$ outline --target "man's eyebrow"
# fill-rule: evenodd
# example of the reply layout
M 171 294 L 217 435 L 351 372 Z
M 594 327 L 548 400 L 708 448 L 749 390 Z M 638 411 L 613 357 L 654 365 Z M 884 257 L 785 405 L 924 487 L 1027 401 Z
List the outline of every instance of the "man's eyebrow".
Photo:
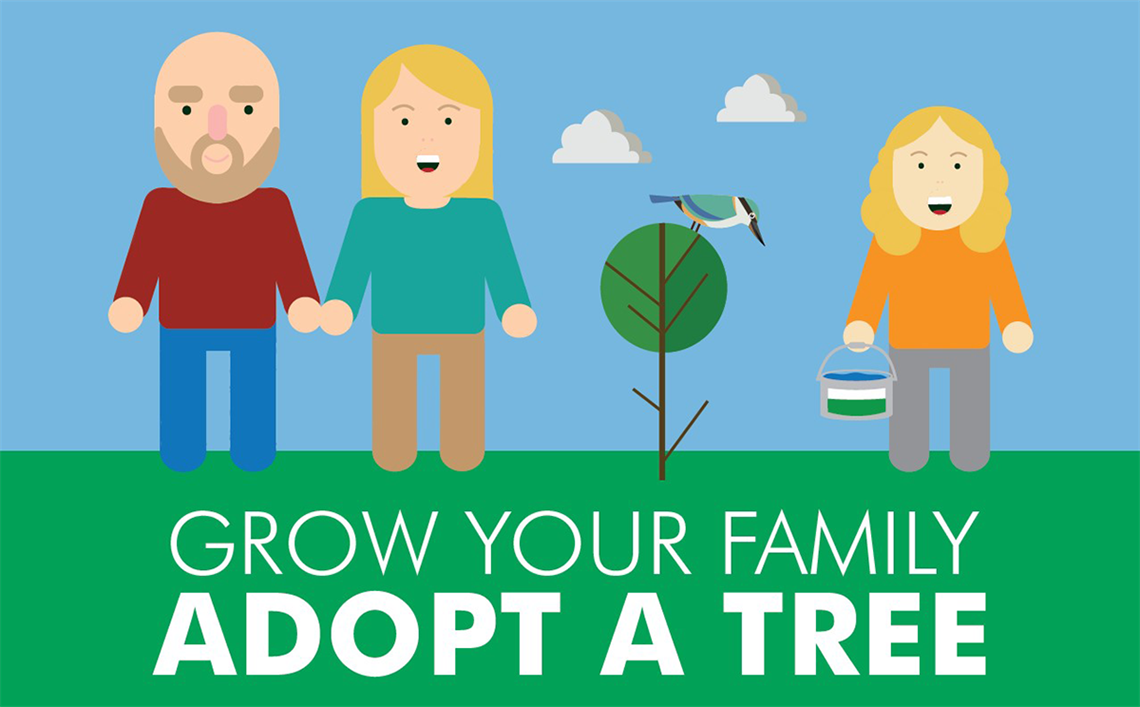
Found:
M 438 110 L 442 110 L 446 108 L 450 108 L 456 110 L 460 110 L 458 106 L 451 104 L 444 104 L 439 107 Z
M 401 108 L 406 108 L 414 111 L 414 107 L 408 104 L 401 104 L 394 106 L 392 109 L 393 111 L 397 110 Z
M 229 94 L 230 99 L 234 102 L 239 103 L 253 103 L 261 100 L 264 95 L 263 89 L 259 86 L 251 85 L 238 85 L 231 88 Z
M 963 157 L 967 157 L 966 153 L 958 151 L 959 152 L 954 152 L 950 153 L 950 156 L 959 155 Z
M 924 156 L 928 156 L 926 152 L 920 151 L 916 151 L 910 154 L 910 156 L 920 155 L 920 154 Z
M 201 88 L 196 86 L 172 86 L 168 92 L 168 97 L 172 102 L 181 103 L 192 103 L 201 100 L 203 96 L 203 92 Z

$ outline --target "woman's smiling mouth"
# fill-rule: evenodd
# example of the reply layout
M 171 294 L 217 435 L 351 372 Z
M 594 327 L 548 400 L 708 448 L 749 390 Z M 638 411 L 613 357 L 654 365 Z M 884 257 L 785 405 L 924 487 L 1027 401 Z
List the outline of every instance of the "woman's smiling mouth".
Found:
M 418 155 L 416 159 L 417 166 L 422 172 L 429 173 L 434 171 L 439 167 L 440 159 L 438 155 Z
M 937 215 L 944 215 L 949 212 L 952 206 L 952 199 L 948 196 L 943 197 L 930 197 L 928 200 L 928 207 L 933 214 Z

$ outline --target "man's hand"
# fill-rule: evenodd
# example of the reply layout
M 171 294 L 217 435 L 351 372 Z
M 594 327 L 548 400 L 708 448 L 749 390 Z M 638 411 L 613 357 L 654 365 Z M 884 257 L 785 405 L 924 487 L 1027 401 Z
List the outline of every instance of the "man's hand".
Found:
M 310 333 L 318 328 L 320 324 L 321 304 L 314 299 L 307 297 L 299 297 L 290 306 L 287 313 L 290 325 L 300 333 Z
M 135 331 L 142 323 L 144 316 L 144 311 L 138 301 L 130 297 L 121 297 L 114 300 L 108 311 L 108 319 L 113 328 L 120 333 L 129 333 Z
M 353 321 L 353 311 L 345 301 L 333 299 L 325 302 L 320 309 L 320 328 L 331 336 L 338 336 L 344 334 L 350 327 Z
M 503 313 L 502 324 L 505 333 L 514 338 L 526 338 L 535 331 L 537 324 L 536 315 L 532 308 L 524 304 L 514 304 Z
M 1034 338 L 1033 332 L 1029 324 L 1019 321 L 1015 321 L 1006 326 L 1002 333 L 1002 340 L 1005 347 L 1011 352 L 1017 354 L 1025 352 L 1032 346 Z
M 858 343 L 869 345 L 874 343 L 875 333 L 873 328 L 868 322 L 856 320 L 847 325 L 843 333 L 843 338 L 844 344 L 849 345 L 850 350 L 857 352 L 863 352 L 868 350 L 868 346 L 852 347 L 849 344 Z

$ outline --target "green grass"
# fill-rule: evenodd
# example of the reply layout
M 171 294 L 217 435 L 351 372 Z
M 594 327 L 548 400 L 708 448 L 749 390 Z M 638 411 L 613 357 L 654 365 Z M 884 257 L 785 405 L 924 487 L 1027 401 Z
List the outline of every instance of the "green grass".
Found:
M 429 452 L 405 473 L 378 470 L 367 453 L 283 453 L 269 470 L 252 475 L 234 468 L 226 454 L 211 454 L 203 468 L 185 475 L 166 470 L 155 453 L 7 453 L 0 454 L 0 702 L 6 705 L 599 704 L 1115 705 L 1140 703 L 1136 666 L 1140 663 L 1140 453 L 996 453 L 987 468 L 972 475 L 956 471 L 940 453 L 921 472 L 905 474 L 892 469 L 884 453 L 677 453 L 669 463 L 669 481 L 657 482 L 655 456 L 648 453 L 492 453 L 474 473 L 451 473 Z M 490 644 L 458 653 L 456 677 L 433 677 L 433 592 L 476 592 L 498 607 L 503 592 L 561 592 L 561 613 L 544 619 L 544 676 L 518 677 L 518 617 L 502 613 Z M 347 598 L 370 589 L 392 592 L 411 605 L 420 623 L 420 647 L 407 667 L 384 679 L 359 677 L 340 664 L 329 642 L 331 619 Z M 286 591 L 306 599 L 321 620 L 321 647 L 311 664 L 296 675 L 245 677 L 245 594 Z M 842 644 L 862 676 L 833 676 L 819 657 L 819 676 L 793 675 L 793 594 L 797 592 L 837 592 L 852 600 L 859 618 L 854 633 Z M 206 664 L 184 664 L 174 677 L 153 677 L 152 672 L 179 592 L 210 592 L 239 676 L 215 677 Z M 685 674 L 663 678 L 653 664 L 631 664 L 623 677 L 599 675 L 626 592 L 658 592 Z M 915 614 L 896 614 L 894 622 L 918 624 L 919 644 L 895 646 L 895 654 L 920 656 L 919 677 L 867 676 L 867 593 L 919 592 L 923 607 Z M 934 676 L 934 593 L 986 592 L 986 612 L 963 615 L 962 622 L 985 624 L 985 645 L 961 647 L 961 653 L 987 656 L 986 676 Z M 519 520 L 545 508 L 565 513 L 582 529 L 582 554 L 571 570 L 557 577 L 536 577 L 519 566 L 511 544 Z M 289 557 L 288 534 L 296 520 L 312 510 L 333 510 L 350 521 L 358 540 L 355 559 L 333 577 L 306 576 Z M 819 510 L 844 554 L 865 512 L 870 511 L 878 573 L 870 575 L 862 546 L 844 577 L 824 544 L 818 575 L 802 577 L 791 555 L 770 555 L 762 575 L 752 573 L 781 509 L 809 566 Z M 726 592 L 783 592 L 784 611 L 766 618 L 766 676 L 740 676 L 740 617 L 722 612 L 722 594 Z M 384 549 L 397 511 L 402 511 L 418 543 L 431 511 L 440 513 L 418 577 L 402 545 L 382 575 L 360 512 L 369 511 Z M 208 568 L 224 553 L 202 547 L 207 542 L 234 542 L 233 564 L 213 577 L 192 577 L 176 567 L 169 549 L 171 530 L 183 513 L 213 510 L 231 521 L 227 529 L 207 519 L 187 524 L 180 546 L 187 562 Z M 318 517 L 298 535 L 298 553 L 313 567 L 330 567 L 343 557 L 348 540 L 338 523 Z M 548 517 L 534 522 L 523 537 L 522 550 L 534 565 L 554 568 L 568 557 L 572 535 Z M 684 576 L 666 554 L 660 575 L 653 574 L 652 512 L 657 510 L 683 514 L 688 532 L 676 548 L 693 574 Z M 246 576 L 242 546 L 244 511 L 266 511 L 278 520 L 277 537 L 266 546 L 284 574 L 275 576 L 257 553 Z M 628 577 L 607 577 L 593 567 L 592 511 L 600 511 L 603 561 L 620 568 L 630 560 L 631 511 L 640 511 L 640 562 Z M 379 656 L 392 644 L 392 622 L 370 613 L 356 626 L 362 651 Z M 470 509 L 489 530 L 504 510 L 513 512 L 494 547 L 492 576 L 483 575 L 483 547 L 463 513 Z M 961 547 L 961 574 L 952 576 L 950 546 L 931 513 L 939 510 L 955 531 L 975 509 L 980 513 Z M 735 533 L 759 536 L 757 544 L 735 546 L 733 575 L 724 574 L 724 512 L 755 511 L 734 524 Z M 917 512 L 917 564 L 938 569 L 936 576 L 908 576 L 907 512 Z M 896 512 L 896 574 L 886 575 L 886 511 Z M 292 624 L 274 616 L 271 645 L 280 653 L 292 646 Z

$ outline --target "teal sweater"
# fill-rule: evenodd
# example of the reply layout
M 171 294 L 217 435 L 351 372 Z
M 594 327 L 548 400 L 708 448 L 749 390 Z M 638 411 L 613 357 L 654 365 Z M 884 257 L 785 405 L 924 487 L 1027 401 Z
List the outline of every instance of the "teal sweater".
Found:
M 485 287 L 489 287 L 493 303 L 500 319 L 508 307 L 521 303 L 530 306 L 527 293 L 500 207 L 491 199 L 451 199 L 446 206 L 435 209 L 410 208 L 401 198 L 364 198 L 355 206 L 325 300 L 344 300 L 357 316 L 370 276 L 372 281 L 372 328 L 380 334 L 461 334 L 482 332 L 485 322 Z

